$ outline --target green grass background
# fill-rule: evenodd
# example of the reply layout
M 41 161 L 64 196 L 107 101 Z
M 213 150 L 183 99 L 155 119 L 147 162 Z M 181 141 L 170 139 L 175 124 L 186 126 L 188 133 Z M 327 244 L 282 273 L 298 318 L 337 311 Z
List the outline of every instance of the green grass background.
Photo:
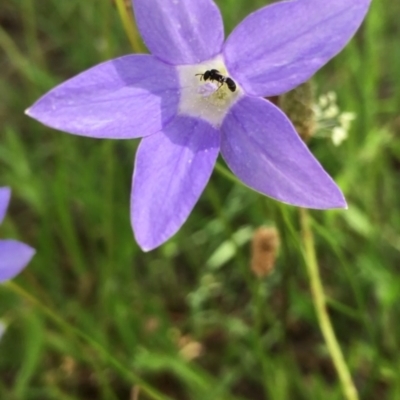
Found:
M 112 0 L 13 0 L 0 2 L 0 186 L 9 185 L 13 190 L 12 202 L 0 236 L 21 239 L 38 249 L 33 262 L 15 281 L 25 293 L 7 286 L 0 287 L 0 320 L 8 327 L 0 342 L 0 400 L 163 399 L 218 400 L 223 399 L 326 400 L 343 399 L 342 394 L 315 317 L 301 251 L 298 211 L 257 194 L 216 172 L 185 225 L 167 244 L 152 252 L 143 254 L 134 241 L 129 220 L 129 197 L 133 160 L 138 141 L 102 141 L 72 136 L 46 128 L 24 116 L 23 111 L 51 87 L 91 66 L 132 51 Z M 365 24 L 347 48 L 315 76 L 319 94 L 335 90 L 340 108 L 358 114 L 347 141 L 337 149 L 329 140 L 311 140 L 312 150 L 343 190 L 349 203 L 349 211 L 312 212 L 318 255 L 335 329 L 362 399 L 400 399 L 400 71 L 400 1 L 375 0 Z M 278 226 L 283 244 L 272 276 L 258 281 L 250 272 L 250 241 L 253 230 L 261 225 Z M 260 0 L 219 0 L 228 32 L 249 12 L 267 3 Z M 141 379 L 164 396 L 134 393 Z M 202 348 L 200 356 L 190 361 L 183 356 L 182 345 L 186 350 Z

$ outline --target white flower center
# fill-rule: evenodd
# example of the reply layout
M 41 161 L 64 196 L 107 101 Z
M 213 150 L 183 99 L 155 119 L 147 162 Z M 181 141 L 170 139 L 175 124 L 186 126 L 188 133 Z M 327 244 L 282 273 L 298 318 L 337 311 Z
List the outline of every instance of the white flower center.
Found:
M 227 83 L 225 78 L 230 78 L 221 56 L 216 58 L 199 64 L 177 66 L 181 89 L 181 95 L 178 110 L 179 115 L 185 115 L 203 119 L 207 121 L 215 127 L 219 128 L 231 106 L 244 94 L 236 81 L 235 83 L 231 77 Z M 219 74 L 210 74 L 211 70 L 216 70 Z

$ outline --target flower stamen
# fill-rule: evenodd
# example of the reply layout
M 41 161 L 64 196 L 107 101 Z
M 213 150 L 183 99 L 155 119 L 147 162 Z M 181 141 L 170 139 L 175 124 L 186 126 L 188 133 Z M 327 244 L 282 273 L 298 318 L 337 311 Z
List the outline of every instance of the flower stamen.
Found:
M 181 96 L 178 110 L 180 114 L 191 116 L 207 120 L 212 125 L 216 127 L 220 127 L 225 116 L 229 109 L 238 99 L 242 94 L 242 90 L 230 76 L 223 62 L 221 56 L 217 58 L 197 65 L 185 65 L 177 67 L 179 77 L 181 86 Z

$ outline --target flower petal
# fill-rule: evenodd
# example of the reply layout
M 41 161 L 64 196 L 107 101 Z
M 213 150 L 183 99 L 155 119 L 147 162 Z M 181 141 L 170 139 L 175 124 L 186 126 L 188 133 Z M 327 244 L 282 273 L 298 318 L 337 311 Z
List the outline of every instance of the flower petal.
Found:
M 214 57 L 221 52 L 224 36 L 224 32 L 222 18 L 218 8 L 212 0 L 133 0 L 134 11 L 138 27 L 146 45 L 152 54 L 173 65 L 198 63 Z
M 225 60 L 228 69 L 233 78 L 238 81 L 248 94 L 260 96 L 269 96 L 278 95 L 290 90 L 308 79 L 343 48 L 357 30 L 365 16 L 371 0 L 337 0 L 333 1 L 313 0 L 294 0 L 279 2 L 263 8 L 247 17 L 232 33 L 227 40 L 224 49 Z
M 289 204 L 315 209 L 346 208 L 346 203 L 340 190 L 303 143 L 293 126 L 284 113 L 267 100 L 246 96 L 233 106 L 224 121 L 222 128 L 221 149 L 222 155 L 233 172 L 248 186 L 268 196 Z
M 0 187 L 0 224 L 1 224 L 6 214 L 8 206 L 11 196 L 11 189 L 7 187 Z
M 28 115 L 53 128 L 84 136 L 99 138 L 124 139 L 143 137 L 159 131 L 175 115 L 179 99 L 179 84 L 175 68 L 164 63 L 149 55 L 129 55 L 100 64 L 59 85 L 39 99 L 31 108 L 26 111 Z
M 22 271 L 23 267 L 24 269 L 35 253 L 35 250 L 29 246 L 23 243 L 17 241 L 9 240 L 0 240 L 0 282 L 4 282 L 13 278 Z
M 186 220 L 205 187 L 210 177 L 219 152 L 220 133 L 210 125 L 202 120 L 188 117 L 177 117 L 164 131 L 143 139 L 139 147 L 136 157 L 131 200 L 131 209 L 132 223 L 136 239 L 142 249 L 146 251 L 154 249 L 175 234 Z

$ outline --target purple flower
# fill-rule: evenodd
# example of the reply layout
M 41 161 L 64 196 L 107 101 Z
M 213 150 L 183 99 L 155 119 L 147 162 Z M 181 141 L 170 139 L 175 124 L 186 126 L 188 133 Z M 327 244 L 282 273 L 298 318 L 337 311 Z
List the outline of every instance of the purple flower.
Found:
M 100 64 L 63 83 L 45 95 L 27 110 L 27 114 L 47 125 L 74 134 L 98 138 L 129 139 L 143 137 L 136 156 L 131 198 L 131 219 L 137 241 L 143 250 L 151 250 L 169 239 L 184 223 L 208 182 L 219 152 L 233 172 L 250 188 L 288 204 L 317 209 L 342 208 L 347 206 L 342 193 L 300 139 L 288 118 L 275 106 L 262 97 L 278 95 L 290 90 L 306 80 L 342 49 L 359 27 L 369 7 L 370 0 L 302 0 L 284 1 L 267 6 L 248 16 L 231 34 L 225 42 L 221 14 L 212 0 L 132 0 L 138 27 L 151 55 L 129 55 Z
M 12 279 L 24 269 L 35 253 L 35 250 L 23 243 L 12 240 L 0 240 L 0 283 Z M 7 187 L 0 187 L 0 224 L 1 224 L 5 216 L 11 196 L 11 190 Z

